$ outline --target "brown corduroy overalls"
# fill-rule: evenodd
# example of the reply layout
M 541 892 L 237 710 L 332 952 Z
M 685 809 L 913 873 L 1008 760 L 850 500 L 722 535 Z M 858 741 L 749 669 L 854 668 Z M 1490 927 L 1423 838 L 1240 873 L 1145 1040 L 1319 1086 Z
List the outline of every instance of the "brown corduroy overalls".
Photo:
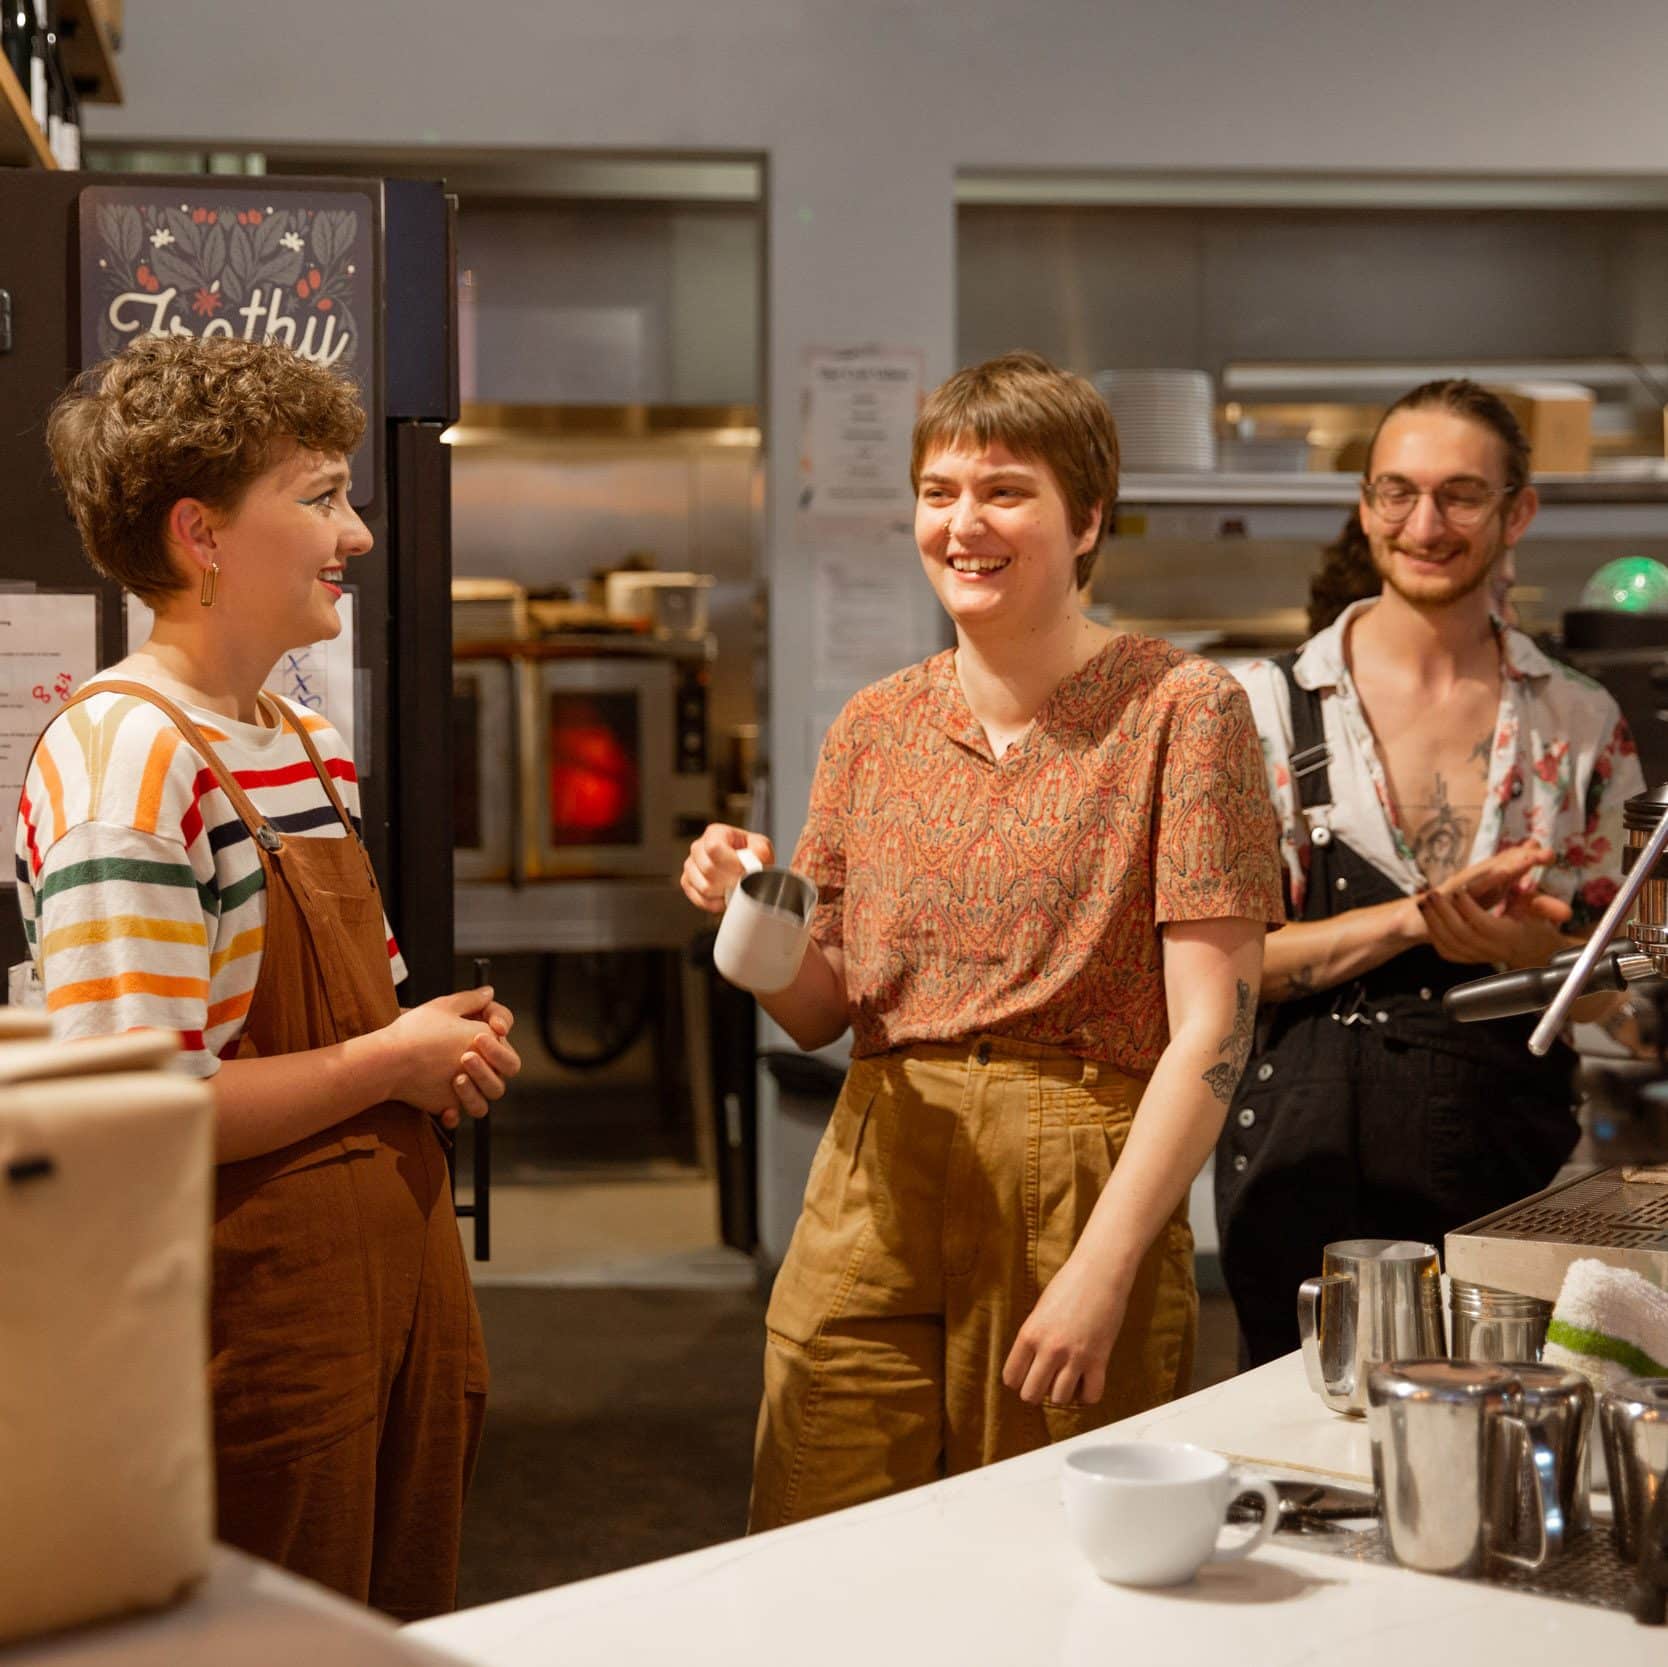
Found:
M 210 1360 L 220 1538 L 405 1621 L 454 1607 L 462 1510 L 483 1423 L 487 1374 L 478 1316 L 458 1234 L 441 1137 L 430 1116 L 393 1101 L 356 1114 L 277 1151 L 217 1169 Z M 380 896 L 369 856 L 305 728 L 292 723 L 345 830 L 346 837 L 283 837 L 255 808 L 200 730 L 177 706 L 140 684 L 105 680 L 85 691 L 130 693 L 163 709 L 209 768 L 255 840 L 266 885 L 263 958 L 237 1055 L 260 1058 L 322 1048 L 386 1026 L 398 1016 Z M 291 722 L 274 701 L 262 697 L 272 721 Z

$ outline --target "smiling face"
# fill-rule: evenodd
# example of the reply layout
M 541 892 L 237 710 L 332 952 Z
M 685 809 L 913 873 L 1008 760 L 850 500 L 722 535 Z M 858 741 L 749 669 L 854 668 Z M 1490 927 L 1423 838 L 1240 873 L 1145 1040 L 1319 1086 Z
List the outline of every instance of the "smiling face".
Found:
M 346 498 L 351 480 L 345 460 L 295 449 L 257 477 L 221 534 L 230 559 L 224 558 L 222 581 L 242 618 L 260 622 L 282 638 L 278 651 L 338 636 L 342 625 L 336 608 L 348 560 L 372 548 L 372 536 Z
M 292 447 L 255 479 L 230 515 L 211 517 L 215 558 L 221 563 L 215 606 L 226 626 L 272 647 L 272 659 L 287 650 L 337 636 L 342 628 L 336 607 L 347 561 L 371 549 L 373 537 L 346 499 L 350 480 L 346 460 Z
M 1482 592 L 1498 559 L 1520 539 L 1535 514 L 1538 499 L 1530 486 L 1506 495 L 1506 449 L 1500 437 L 1479 421 L 1442 409 L 1415 409 L 1397 412 L 1383 424 L 1369 461 L 1368 478 L 1374 485 L 1403 481 L 1420 493 L 1408 517 L 1398 522 L 1387 519 L 1363 496 L 1359 510 L 1375 566 L 1387 589 L 1420 610 L 1447 608 Z M 1439 511 L 1432 492 L 1443 485 L 1499 493 L 1477 525 L 1456 526 Z
M 916 502 L 915 535 L 925 570 L 941 602 L 958 628 L 977 630 L 988 625 L 1019 632 L 1049 628 L 1076 604 L 1076 556 L 1094 547 L 1099 533 L 1099 514 L 1081 535 L 1072 534 L 1066 503 L 1051 470 L 1043 463 L 1019 458 L 997 440 L 981 450 L 953 444 L 933 452 L 922 461 Z

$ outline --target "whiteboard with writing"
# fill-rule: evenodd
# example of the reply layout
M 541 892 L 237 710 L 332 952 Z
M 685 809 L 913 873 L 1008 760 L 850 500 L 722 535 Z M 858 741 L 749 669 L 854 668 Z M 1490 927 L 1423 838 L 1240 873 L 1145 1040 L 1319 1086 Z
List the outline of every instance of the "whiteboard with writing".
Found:
M 98 667 L 99 598 L 96 593 L 0 592 L 0 804 L 8 836 L 13 827 L 27 767 L 37 736 Z M 2 872 L 8 882 L 12 880 L 9 861 Z

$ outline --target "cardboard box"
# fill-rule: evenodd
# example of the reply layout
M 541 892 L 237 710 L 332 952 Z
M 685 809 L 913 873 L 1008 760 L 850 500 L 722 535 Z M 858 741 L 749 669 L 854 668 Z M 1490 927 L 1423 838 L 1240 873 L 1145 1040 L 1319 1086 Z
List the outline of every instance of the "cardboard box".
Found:
M 1494 389 L 1511 409 L 1525 432 L 1531 449 L 1532 473 L 1586 473 L 1591 469 L 1594 391 L 1580 383 L 1556 381 L 1507 383 Z

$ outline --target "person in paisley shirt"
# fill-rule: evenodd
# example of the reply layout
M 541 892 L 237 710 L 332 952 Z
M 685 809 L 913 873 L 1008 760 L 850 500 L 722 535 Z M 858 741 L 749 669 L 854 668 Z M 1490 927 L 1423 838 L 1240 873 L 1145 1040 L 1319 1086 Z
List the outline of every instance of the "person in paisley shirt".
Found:
M 803 1211 L 771 1297 L 750 1522 L 765 1529 L 1019 1453 L 1154 1405 L 1188 1386 L 1197 1316 L 1186 1193 L 1215 1138 L 1249 1046 L 1265 928 L 1282 920 L 1276 832 L 1248 703 L 1234 678 L 1198 657 L 1091 622 L 1081 603 L 1116 500 L 1117 440 L 1107 408 L 1088 384 L 1031 354 L 1013 354 L 958 373 L 927 400 L 914 432 L 915 534 L 924 571 L 955 626 L 956 646 L 858 692 L 826 734 L 794 865 L 820 887 L 811 945 L 796 983 L 761 1004 L 804 1049 L 853 1033 L 852 1065 L 808 1178 Z M 716 913 L 742 872 L 739 849 L 773 860 L 765 835 L 713 825 L 693 845 L 681 881 L 691 901 Z
M 1297 1346 L 1296 1288 L 1319 1268 L 1325 1243 L 1355 1237 L 1411 1238 L 1441 1245 L 1444 1232 L 1548 1185 L 1576 1141 L 1573 1052 L 1565 1046 L 1538 1060 L 1525 1049 L 1533 1018 L 1459 1026 L 1442 1013 L 1442 993 L 1493 968 L 1538 966 L 1591 930 L 1619 883 L 1622 804 L 1644 785 L 1630 734 L 1611 696 L 1501 622 L 1490 576 L 1506 575 L 1537 508 L 1524 435 L 1502 400 L 1468 380 L 1419 386 L 1388 410 L 1370 449 L 1358 510 L 1383 593 L 1354 603 L 1292 656 L 1244 669 L 1280 820 L 1291 923 L 1268 938 L 1257 1046 L 1234 1098 L 1216 1161 L 1216 1192 L 1224 1271 L 1239 1314 L 1246 1359 L 1257 1364 Z M 1578 1017 L 1596 1017 L 1613 997 L 1578 1004 Z

